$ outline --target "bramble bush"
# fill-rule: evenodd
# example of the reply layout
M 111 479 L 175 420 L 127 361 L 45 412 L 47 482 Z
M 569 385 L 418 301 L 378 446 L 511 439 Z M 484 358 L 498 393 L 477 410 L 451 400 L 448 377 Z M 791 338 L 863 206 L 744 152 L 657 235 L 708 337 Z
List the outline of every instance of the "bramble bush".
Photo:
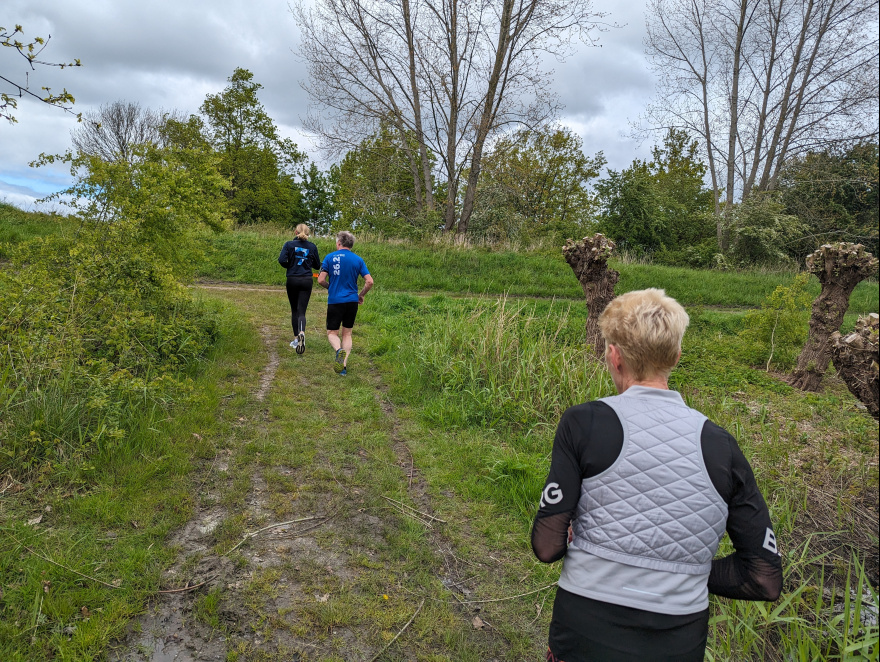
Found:
M 191 386 L 186 372 L 214 342 L 218 326 L 212 313 L 192 300 L 179 278 L 188 272 L 194 234 L 199 227 L 224 227 L 223 182 L 206 153 L 198 148 L 138 146 L 133 161 L 107 162 L 84 155 L 67 155 L 77 182 L 68 192 L 82 224 L 75 235 L 39 237 L 4 250 L 11 260 L 0 271 L 0 420 L 0 472 L 21 476 L 48 471 L 59 462 L 84 464 L 91 452 L 124 443 L 127 429 L 145 418 L 160 417 L 185 398 Z
M 15 248 L 10 265 L 0 275 L 0 343 L 5 347 L 0 376 L 0 472 L 24 473 L 44 462 L 84 457 L 90 448 L 124 440 L 126 420 L 150 409 L 166 407 L 187 394 L 188 380 L 179 371 L 198 359 L 214 340 L 217 325 L 209 312 L 193 302 L 185 288 L 174 278 L 168 266 L 148 250 L 129 254 L 107 238 L 114 228 L 106 228 L 99 238 L 97 230 L 82 234 L 73 242 L 60 237 L 39 238 Z

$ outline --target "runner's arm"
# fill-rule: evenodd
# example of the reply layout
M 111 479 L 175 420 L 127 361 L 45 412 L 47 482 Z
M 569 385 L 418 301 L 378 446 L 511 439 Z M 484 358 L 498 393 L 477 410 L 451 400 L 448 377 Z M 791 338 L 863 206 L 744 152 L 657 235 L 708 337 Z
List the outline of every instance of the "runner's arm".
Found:
M 751 467 L 731 435 L 730 439 L 732 496 L 729 503 L 727 530 L 735 550 L 733 554 L 713 561 L 708 583 L 709 592 L 723 597 L 745 600 L 773 601 L 778 598 L 782 588 L 782 565 L 768 509 L 757 485 Z
M 321 261 L 319 253 L 316 246 L 312 245 L 312 250 L 310 251 L 311 261 L 311 268 L 317 270 L 321 269 Z
M 551 465 L 534 522 L 531 535 L 532 551 L 541 562 L 550 563 L 562 558 L 567 551 L 569 526 L 575 514 L 580 494 L 582 472 L 572 438 L 572 421 L 571 410 L 567 410 L 563 415 L 557 428 L 551 456 Z
M 278 259 L 279 264 L 286 269 L 290 267 L 290 259 L 289 242 L 286 242 L 282 248 L 281 252 Z
M 372 277 L 369 273 L 364 276 L 364 285 L 359 295 L 359 303 L 363 303 L 366 293 L 372 289 L 374 282 Z
M 322 267 L 320 273 L 318 274 L 317 283 L 326 289 L 329 289 L 328 272 Z

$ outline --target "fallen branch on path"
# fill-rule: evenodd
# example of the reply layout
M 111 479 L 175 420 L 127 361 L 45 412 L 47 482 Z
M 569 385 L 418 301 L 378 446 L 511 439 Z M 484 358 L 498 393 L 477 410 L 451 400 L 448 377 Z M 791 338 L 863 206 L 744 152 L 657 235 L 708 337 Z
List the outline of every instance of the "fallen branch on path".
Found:
M 424 512 L 418 510 L 404 503 L 395 500 L 383 495 L 382 498 L 398 506 L 411 511 L 421 516 L 430 520 L 446 524 L 446 521 Z
M 313 516 L 309 517 L 277 523 L 267 526 L 250 533 L 246 533 L 244 537 L 233 547 L 220 556 L 227 556 L 244 543 L 259 534 L 272 529 L 291 524 L 320 519 L 327 519 L 322 516 Z
M 174 589 L 160 590 L 156 592 L 162 594 L 167 594 L 180 593 L 189 591 L 194 590 L 203 586 L 217 577 L 219 575 L 215 574 L 206 579 L 202 582 L 191 586 L 188 585 L 182 588 Z
M 527 592 L 508 597 L 492 599 L 476 600 L 466 600 L 468 601 L 458 600 L 458 603 L 463 604 L 467 604 L 490 603 L 511 600 L 533 594 L 553 587 L 558 584 L 555 582 L 551 584 L 528 592 Z M 448 601 L 444 601 L 450 604 L 455 604 Z
M 425 602 L 423 598 L 414 614 L 410 619 L 390 642 L 369 661 L 371 662 L 375 662 L 402 634 L 411 624 L 422 608 Z

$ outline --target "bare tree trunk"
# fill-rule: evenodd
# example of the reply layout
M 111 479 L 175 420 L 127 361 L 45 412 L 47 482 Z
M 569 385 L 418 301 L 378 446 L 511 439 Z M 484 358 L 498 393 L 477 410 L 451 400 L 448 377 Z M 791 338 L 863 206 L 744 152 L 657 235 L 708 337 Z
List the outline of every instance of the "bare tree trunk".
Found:
M 480 121 L 473 147 L 471 161 L 462 209 L 457 231 L 461 235 L 465 235 L 473 211 L 477 184 L 480 172 L 483 147 L 489 132 L 493 129 L 497 107 L 499 82 L 509 65 L 508 55 L 511 39 L 511 21 L 515 0 L 504 0 L 498 34 L 494 62 L 486 94 L 484 98 Z
M 590 345 L 597 356 L 604 356 L 604 344 L 598 324 L 598 318 L 607 306 L 615 297 L 614 288 L 619 279 L 619 272 L 607 268 L 607 262 L 616 244 L 599 233 L 591 237 L 584 237 L 582 241 L 575 242 L 569 238 L 562 250 L 564 256 L 582 287 L 588 308 L 588 314 L 585 327 L 586 335 L 586 344 Z
M 752 164 L 748 171 L 744 168 L 744 183 L 742 195 L 743 199 L 747 199 L 754 184 L 762 155 L 762 149 L 768 114 L 768 106 L 773 88 L 773 76 L 777 61 L 777 45 L 782 18 L 784 0 L 776 0 L 776 6 L 772 5 L 773 0 L 767 0 L 768 13 L 766 18 L 770 35 L 770 46 L 767 50 L 767 59 L 762 92 L 761 109 L 758 115 L 758 125 L 756 131 L 752 156 Z
M 842 338 L 838 331 L 831 336 L 831 347 L 832 359 L 839 375 L 843 380 L 852 394 L 863 404 L 874 418 L 880 420 L 880 381 L 878 371 L 880 360 L 880 344 L 878 344 L 878 331 L 880 331 L 880 315 L 873 313 L 868 316 L 859 318 L 854 332 Z
M 422 176 L 424 181 L 425 199 L 425 208 L 428 212 L 433 211 L 434 206 L 433 195 L 433 188 L 430 163 L 428 157 L 422 121 L 422 114 L 419 90 L 417 83 L 417 74 L 411 10 L 409 0 L 402 0 L 403 15 L 409 59 L 410 83 L 415 131 L 415 137 L 419 146 L 419 159 L 421 163 Z M 419 195 L 419 187 L 417 186 L 416 191 Z M 421 208 L 421 200 L 418 204 Z
M 806 259 L 808 269 L 819 278 L 822 288 L 812 307 L 808 339 L 798 358 L 797 365 L 789 380 L 793 387 L 808 391 L 818 391 L 824 374 L 831 359 L 831 335 L 839 329 L 848 308 L 850 295 L 858 283 L 876 272 L 878 260 L 864 250 L 862 244 L 843 243 L 823 245 Z

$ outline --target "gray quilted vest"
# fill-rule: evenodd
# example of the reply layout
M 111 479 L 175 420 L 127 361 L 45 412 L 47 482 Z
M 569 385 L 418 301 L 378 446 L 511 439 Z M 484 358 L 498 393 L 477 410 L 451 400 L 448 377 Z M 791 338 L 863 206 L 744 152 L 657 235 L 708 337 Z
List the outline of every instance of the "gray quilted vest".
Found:
M 633 385 L 621 395 L 602 399 L 617 413 L 623 427 L 623 448 L 615 463 L 601 474 L 583 481 L 573 529 L 573 547 L 606 560 L 640 568 L 690 575 L 708 575 L 713 557 L 726 528 L 727 505 L 712 484 L 703 460 L 700 439 L 706 416 L 687 406 L 677 392 Z

